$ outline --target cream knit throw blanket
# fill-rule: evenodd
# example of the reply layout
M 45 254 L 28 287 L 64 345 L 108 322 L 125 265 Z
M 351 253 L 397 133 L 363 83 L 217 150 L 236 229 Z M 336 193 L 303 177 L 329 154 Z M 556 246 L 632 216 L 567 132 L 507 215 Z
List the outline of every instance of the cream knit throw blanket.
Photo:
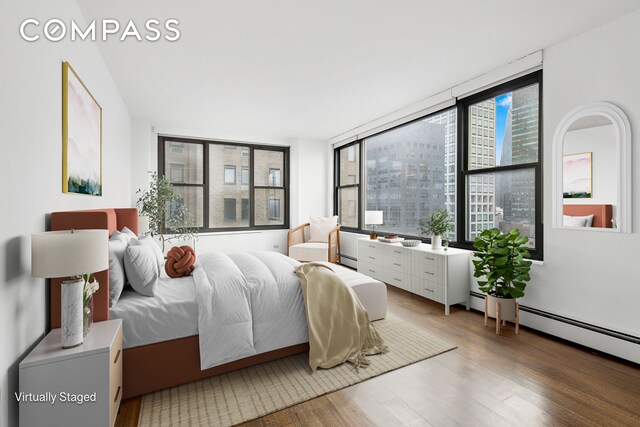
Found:
M 369 320 L 367 312 L 358 299 L 353 290 L 328 267 L 318 263 L 305 263 L 295 268 L 295 273 L 299 276 L 305 302 L 309 339 L 309 364 L 313 372 L 318 368 L 330 368 L 348 361 L 357 368 L 366 366 L 370 363 L 365 356 L 388 352 L 388 348 Z

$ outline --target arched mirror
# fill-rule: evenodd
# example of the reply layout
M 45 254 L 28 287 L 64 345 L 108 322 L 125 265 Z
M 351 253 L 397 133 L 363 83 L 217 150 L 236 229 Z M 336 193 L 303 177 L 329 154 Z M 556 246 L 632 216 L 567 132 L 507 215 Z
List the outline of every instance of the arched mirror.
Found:
M 556 130 L 554 138 L 553 167 L 553 227 L 590 231 L 631 233 L 631 132 L 629 120 L 621 109 L 610 103 L 598 102 L 576 108 L 565 116 Z

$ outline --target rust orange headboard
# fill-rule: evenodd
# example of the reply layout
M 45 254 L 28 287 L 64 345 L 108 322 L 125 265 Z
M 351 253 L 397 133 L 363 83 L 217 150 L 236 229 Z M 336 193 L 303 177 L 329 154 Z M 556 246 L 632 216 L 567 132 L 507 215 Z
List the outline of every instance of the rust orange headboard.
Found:
M 109 229 L 109 236 L 116 230 L 122 230 L 125 226 L 138 235 L 138 212 L 136 208 L 115 208 L 110 209 L 58 212 L 52 212 L 51 217 L 51 231 L 75 229 Z M 99 289 L 94 295 L 94 321 L 109 320 L 109 273 L 108 269 L 101 272 L 95 272 L 94 276 L 99 283 Z M 59 328 L 61 321 L 61 296 L 60 289 L 61 279 L 52 279 L 50 297 L 50 320 L 51 328 Z M 105 240 L 105 245 L 109 244 Z
M 581 216 L 594 215 L 592 227 L 601 228 L 612 228 L 612 205 L 606 204 L 563 204 L 563 211 L 564 215 L 575 216 Z

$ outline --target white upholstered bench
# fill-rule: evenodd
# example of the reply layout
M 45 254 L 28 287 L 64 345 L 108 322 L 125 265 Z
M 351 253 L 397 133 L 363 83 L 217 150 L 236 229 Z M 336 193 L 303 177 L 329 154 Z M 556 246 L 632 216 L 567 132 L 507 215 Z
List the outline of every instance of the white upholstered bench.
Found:
M 384 283 L 363 274 L 336 264 L 321 262 L 330 268 L 347 284 L 352 288 L 367 311 L 370 321 L 380 320 L 386 317 L 387 309 L 387 289 Z

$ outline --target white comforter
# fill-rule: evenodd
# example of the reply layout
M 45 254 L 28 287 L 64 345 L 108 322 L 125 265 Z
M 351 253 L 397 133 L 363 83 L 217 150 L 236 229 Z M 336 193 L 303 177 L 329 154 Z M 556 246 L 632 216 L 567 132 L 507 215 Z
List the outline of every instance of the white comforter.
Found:
M 293 270 L 300 263 L 276 252 L 251 252 L 227 255 L 220 253 L 208 253 L 200 256 L 194 274 L 198 304 L 198 322 L 201 366 L 202 370 L 253 355 L 309 341 L 302 293 L 299 281 Z

